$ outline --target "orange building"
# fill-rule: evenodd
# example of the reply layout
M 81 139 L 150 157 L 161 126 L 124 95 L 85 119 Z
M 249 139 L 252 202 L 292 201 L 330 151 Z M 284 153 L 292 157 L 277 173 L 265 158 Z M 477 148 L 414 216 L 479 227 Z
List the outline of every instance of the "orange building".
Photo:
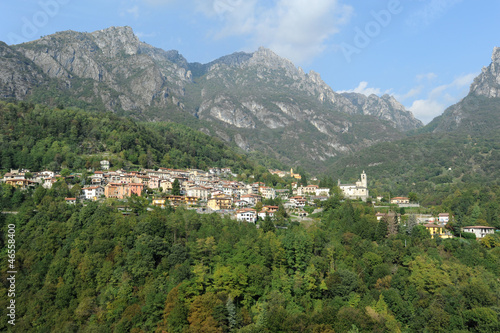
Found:
M 144 185 L 139 183 L 131 183 L 127 184 L 119 183 L 110 183 L 105 186 L 104 190 L 104 194 L 106 198 L 111 198 L 122 199 L 126 197 L 130 197 L 132 194 L 136 194 L 137 196 L 141 195 L 144 189 Z

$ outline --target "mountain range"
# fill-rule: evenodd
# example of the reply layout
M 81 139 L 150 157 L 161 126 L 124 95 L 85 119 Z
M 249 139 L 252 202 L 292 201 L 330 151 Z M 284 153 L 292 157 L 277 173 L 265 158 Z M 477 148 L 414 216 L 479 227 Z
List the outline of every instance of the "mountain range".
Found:
M 32 101 L 57 106 L 76 106 L 92 110 L 109 111 L 143 121 L 172 121 L 184 124 L 221 139 L 248 152 L 261 156 L 275 158 L 287 165 L 302 165 L 317 170 L 323 168 L 333 159 L 375 144 L 405 138 L 405 132 L 422 128 L 423 124 L 390 95 L 368 96 L 355 93 L 336 93 L 313 71 L 306 73 L 291 62 L 262 47 L 252 53 L 239 52 L 219 58 L 207 64 L 190 63 L 176 50 L 166 51 L 141 42 L 130 27 L 112 27 L 90 33 L 67 31 L 56 33 L 31 42 L 10 46 L 0 42 L 0 98 Z
M 375 177 L 378 184 L 382 184 L 386 191 L 396 190 L 400 193 L 414 192 L 427 194 L 430 198 L 448 193 L 453 186 L 480 184 L 487 186 L 499 186 L 500 172 L 500 48 L 495 46 L 490 63 L 474 80 L 467 96 L 457 103 L 447 108 L 442 115 L 437 117 L 427 125 L 409 133 L 407 138 L 383 144 L 376 144 L 348 156 L 343 156 L 330 165 L 329 174 L 346 179 L 356 179 L 360 171 L 364 170 Z
M 0 99 L 22 100 L 62 107 L 74 106 L 97 111 L 114 113 L 145 122 L 170 121 L 183 124 L 221 139 L 238 149 L 245 151 L 267 166 L 279 160 L 281 166 L 302 166 L 313 172 L 321 172 L 353 180 L 363 170 L 388 184 L 398 184 L 408 191 L 416 179 L 430 181 L 434 185 L 461 182 L 470 178 L 494 179 L 498 156 L 498 135 L 500 123 L 500 48 L 494 48 L 491 62 L 473 82 L 468 95 L 425 126 L 390 95 L 381 96 L 334 92 L 314 70 L 306 73 L 291 62 L 262 47 L 253 53 L 237 52 L 204 64 L 188 62 L 177 50 L 166 51 L 141 42 L 129 27 L 113 27 L 90 33 L 67 31 L 56 33 L 31 42 L 11 46 L 0 42 Z

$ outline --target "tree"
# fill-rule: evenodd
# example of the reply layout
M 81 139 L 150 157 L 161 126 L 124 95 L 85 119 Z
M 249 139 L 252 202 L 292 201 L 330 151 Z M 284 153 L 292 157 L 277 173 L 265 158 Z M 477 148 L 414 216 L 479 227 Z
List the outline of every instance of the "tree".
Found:
M 188 319 L 190 331 L 195 332 L 211 332 L 215 333 L 222 332 L 222 330 L 213 316 L 213 311 L 217 305 L 223 303 L 212 293 L 206 293 L 206 294 L 195 297 L 193 301 L 190 306 L 189 310 Z
M 410 202 L 418 202 L 418 198 L 417 194 L 413 192 L 409 192 L 408 197 Z
M 408 218 L 407 223 L 407 229 L 406 227 L 407 234 L 411 235 L 412 233 L 413 228 L 418 225 L 418 221 L 416 216 L 415 214 L 411 214 Z
M 301 178 L 299 181 L 299 185 L 306 186 L 307 186 L 307 178 L 305 174 L 306 173 L 301 172 L 300 174 Z
M 268 232 L 269 231 L 273 232 L 275 231 L 275 227 L 272 221 L 270 216 L 267 213 L 262 224 L 262 229 L 264 232 Z
M 66 177 L 70 175 L 71 173 L 69 169 L 67 168 L 63 168 L 65 169 L 62 169 L 60 173 L 62 177 Z
M 178 179 L 176 178 L 173 183 L 172 186 L 172 195 L 176 195 L 177 196 L 181 195 L 180 184 Z

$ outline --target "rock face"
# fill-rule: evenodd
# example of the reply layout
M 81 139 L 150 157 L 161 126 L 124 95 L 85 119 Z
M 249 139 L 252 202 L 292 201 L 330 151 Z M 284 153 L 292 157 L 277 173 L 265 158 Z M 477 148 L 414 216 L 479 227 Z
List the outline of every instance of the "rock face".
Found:
M 473 134 L 477 131 L 489 131 L 500 127 L 500 47 L 495 47 L 491 58 L 492 62 L 488 67 L 484 67 L 479 75 L 474 80 L 470 87 L 469 94 L 459 102 L 451 106 L 445 110 L 442 116 L 436 118 L 424 128 L 437 132 L 444 132 L 460 130 Z
M 141 113 L 145 108 L 155 105 L 165 106 L 171 104 L 178 106 L 178 101 L 172 99 L 171 94 L 178 95 L 183 94 L 186 83 L 191 81 L 190 73 L 170 59 L 182 62 L 182 58 L 172 52 L 166 52 L 155 48 L 139 41 L 130 27 L 112 27 L 107 29 L 89 33 L 82 33 L 71 31 L 67 31 L 47 36 L 33 42 L 18 45 L 13 48 L 35 64 L 47 75 L 63 82 L 69 87 L 68 93 L 76 92 L 83 82 L 88 85 L 81 90 L 86 90 L 84 94 L 90 103 L 102 103 L 107 110 L 112 111 L 122 110 L 127 111 L 137 110 Z M 93 91 L 90 95 L 88 90 Z
M 491 58 L 492 62 L 488 67 L 484 67 L 481 74 L 475 78 L 470 88 L 470 93 L 480 96 L 484 96 L 490 98 L 500 98 L 500 47 L 495 47 Z
M 357 112 L 361 114 L 374 116 L 380 119 L 386 120 L 394 124 L 395 127 L 404 131 L 416 129 L 423 126 L 421 122 L 413 116 L 413 114 L 408 110 L 392 96 L 386 94 L 380 97 L 373 94 L 369 96 L 366 96 L 362 94 L 352 93 L 342 93 L 342 96 L 346 97 L 357 108 Z
M 46 83 L 48 79 L 36 65 L 9 47 L 4 43 L 0 41 L 0 98 L 6 99 L 10 98 L 15 99 L 21 99 L 30 94 L 33 88 Z
M 47 95 L 53 100 L 95 109 L 123 113 L 142 120 L 173 120 L 196 126 L 235 144 L 248 151 L 260 151 L 289 163 L 320 162 L 348 151 L 356 150 L 380 141 L 388 141 L 401 137 L 401 132 L 423 126 L 417 119 L 391 96 L 368 96 L 336 93 L 313 71 L 306 73 L 288 60 L 280 57 L 267 48 L 260 48 L 254 53 L 240 52 L 225 56 L 207 64 L 190 63 L 176 51 L 165 51 L 141 42 L 129 27 L 113 27 L 90 33 L 67 31 L 44 37 L 35 41 L 14 46 L 0 45 L 0 60 L 7 65 L 0 67 L 1 89 L 3 96 L 47 103 Z

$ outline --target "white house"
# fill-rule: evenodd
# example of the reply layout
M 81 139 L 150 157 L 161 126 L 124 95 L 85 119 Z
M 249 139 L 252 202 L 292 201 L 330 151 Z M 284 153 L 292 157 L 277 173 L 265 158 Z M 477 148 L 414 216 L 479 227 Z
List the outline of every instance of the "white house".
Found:
M 248 194 L 246 195 L 242 195 L 240 198 L 240 200 L 246 201 L 250 206 L 254 206 L 259 202 L 261 201 L 261 196 L 259 195 L 252 194 Z
M 52 171 L 48 170 L 44 170 L 44 171 L 34 173 L 33 176 L 33 178 L 37 181 L 41 183 L 43 183 L 44 179 L 47 178 L 51 178 L 55 176 L 55 173 Z
M 101 186 L 89 186 L 91 187 L 86 187 L 82 189 L 84 199 L 89 200 L 95 200 L 101 196 L 102 195 L 104 195 L 104 188 Z
M 316 190 L 320 187 L 317 185 L 307 185 L 306 187 L 302 186 L 298 187 L 296 192 L 298 196 L 308 195 L 312 195 L 316 194 Z
M 104 170 L 109 170 L 110 166 L 110 162 L 107 160 L 102 160 L 100 161 L 101 169 Z
M 292 207 L 297 208 L 303 208 L 306 204 L 307 199 L 301 196 L 295 196 L 291 198 L 290 199 L 290 203 Z
M 441 223 L 445 224 L 449 222 L 449 213 L 439 213 L 438 216 L 438 222 Z
M 245 209 L 241 209 L 236 212 L 236 219 L 239 221 L 244 221 L 254 223 L 257 221 L 257 213 L 255 209 L 247 208 L 243 208 Z
M 259 191 L 262 196 L 263 197 L 267 199 L 274 199 L 276 196 L 275 189 L 271 187 L 264 186 L 260 186 L 262 187 L 259 187 Z
M 463 227 L 463 232 L 467 232 L 476 234 L 476 239 L 480 239 L 485 237 L 486 235 L 493 234 L 495 229 L 493 227 L 485 226 L 466 226 L 468 227 Z
M 235 202 L 233 203 L 235 207 L 239 208 L 243 208 L 248 206 L 249 205 L 247 201 L 241 200 L 235 200 L 237 201 L 233 201 Z
M 203 187 L 192 187 L 187 190 L 187 196 L 195 197 L 199 198 L 203 200 L 207 200 L 208 198 L 209 193 L 208 189 L 207 189 Z
M 263 221 L 267 215 L 271 217 L 272 218 L 274 217 L 275 213 L 271 211 L 266 211 L 264 210 L 258 213 L 258 217 L 262 219 Z
M 407 197 L 392 197 L 390 201 L 391 204 L 409 204 L 410 202 L 409 198 Z
M 330 189 L 328 188 L 320 188 L 316 189 L 316 196 L 324 196 L 329 197 L 330 195 Z
M 68 204 L 75 205 L 76 203 L 76 198 L 65 198 L 65 202 Z

